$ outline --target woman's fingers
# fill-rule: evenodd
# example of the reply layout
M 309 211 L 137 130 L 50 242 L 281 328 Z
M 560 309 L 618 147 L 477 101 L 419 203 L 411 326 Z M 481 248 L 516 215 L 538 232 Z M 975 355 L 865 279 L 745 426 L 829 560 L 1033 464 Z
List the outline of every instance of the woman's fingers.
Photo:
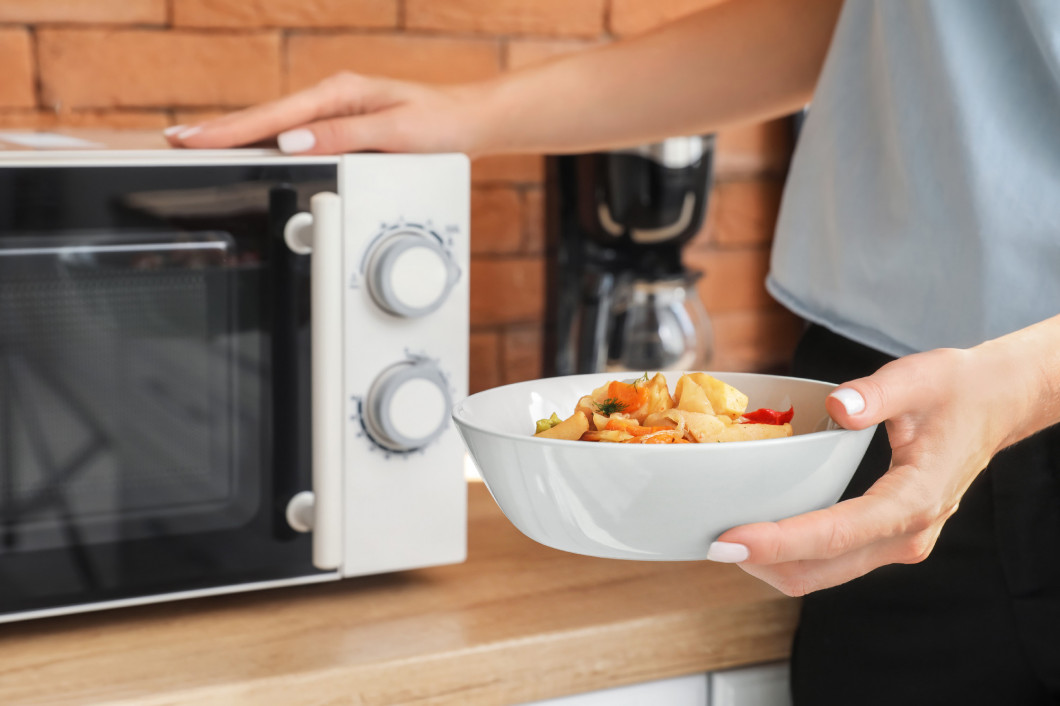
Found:
M 397 140 L 393 137 L 395 122 L 395 117 L 386 112 L 349 118 L 335 118 L 323 120 L 280 133 L 278 137 L 278 145 L 281 151 L 292 154 L 335 154 L 349 152 L 373 150 L 386 151 L 398 151 Z
M 847 500 L 828 508 L 773 522 L 754 523 L 734 528 L 721 535 L 718 541 L 747 547 L 746 556 L 738 559 L 745 570 L 766 580 L 780 590 L 795 595 L 835 585 L 887 564 L 920 562 L 929 554 L 943 525 L 958 507 L 949 487 L 939 484 L 912 465 L 891 468 L 865 495 Z
M 802 596 L 815 591 L 839 585 L 860 577 L 880 567 L 890 564 L 907 564 L 916 563 L 925 559 L 937 541 L 942 524 L 927 528 L 913 537 L 897 537 L 880 541 L 831 559 L 803 560 L 772 564 L 741 563 L 740 567 L 746 572 L 764 581 L 789 596 Z
M 908 511 L 900 499 L 873 493 L 868 494 L 841 502 L 831 507 L 772 522 L 753 523 L 731 529 L 720 536 L 718 541 L 740 544 L 748 548 L 749 554 L 747 561 L 754 564 L 771 564 L 810 559 L 825 559 L 834 558 L 880 541 L 905 534 L 909 529 L 906 516 Z
M 311 87 L 279 99 L 228 114 L 185 129 L 167 131 L 167 139 L 176 146 L 195 148 L 220 148 L 253 144 L 306 126 L 323 119 L 357 115 L 382 109 L 395 100 L 390 94 L 397 83 L 379 79 L 372 79 L 349 73 L 343 73 L 331 77 Z M 298 135 L 289 141 L 291 148 L 301 146 L 305 142 L 298 143 Z M 290 149 L 299 152 L 309 151 L 302 149 Z

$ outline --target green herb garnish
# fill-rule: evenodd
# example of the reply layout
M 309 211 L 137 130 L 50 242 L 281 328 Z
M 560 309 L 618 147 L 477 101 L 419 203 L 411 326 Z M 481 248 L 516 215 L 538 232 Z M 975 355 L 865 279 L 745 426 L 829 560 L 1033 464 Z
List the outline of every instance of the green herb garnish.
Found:
M 617 399 L 612 397 L 613 398 L 606 398 L 603 402 L 595 404 L 596 410 L 601 414 L 607 416 L 625 410 L 627 405 Z

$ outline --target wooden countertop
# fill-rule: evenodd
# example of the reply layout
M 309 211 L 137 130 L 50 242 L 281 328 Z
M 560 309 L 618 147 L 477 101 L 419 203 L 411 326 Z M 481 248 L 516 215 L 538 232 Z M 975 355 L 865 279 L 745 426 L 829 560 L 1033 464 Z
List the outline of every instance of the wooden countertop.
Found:
M 6 706 L 88 704 L 160 705 L 165 704 L 420 704 L 465 706 L 511 704 L 788 657 L 798 604 L 733 567 L 706 562 L 665 563 L 606 560 L 577 556 L 540 546 L 513 530 L 479 482 L 469 487 L 469 558 L 465 564 L 333 582 L 0 625 L 0 703 Z

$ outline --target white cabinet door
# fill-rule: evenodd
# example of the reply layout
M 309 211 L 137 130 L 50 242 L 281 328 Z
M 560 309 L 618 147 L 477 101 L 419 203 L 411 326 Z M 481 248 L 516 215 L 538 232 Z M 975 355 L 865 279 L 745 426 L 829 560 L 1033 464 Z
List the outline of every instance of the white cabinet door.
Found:
M 668 679 L 533 702 L 524 706 L 709 706 L 708 682 L 708 674 L 699 674 Z
M 709 674 L 710 682 L 711 706 L 790 706 L 792 702 L 789 687 L 789 670 L 787 662 L 777 663 L 716 672 Z

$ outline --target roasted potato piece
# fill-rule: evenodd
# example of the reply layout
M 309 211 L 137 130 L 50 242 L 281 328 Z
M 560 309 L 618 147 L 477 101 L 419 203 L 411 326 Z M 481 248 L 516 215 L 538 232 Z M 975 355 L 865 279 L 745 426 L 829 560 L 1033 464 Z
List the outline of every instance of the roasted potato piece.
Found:
M 675 428 L 677 425 L 677 421 L 667 416 L 667 413 L 672 410 L 666 410 L 659 412 L 655 412 L 645 417 L 642 423 L 643 426 L 650 427 L 666 427 Z
M 579 438 L 583 441 L 610 442 L 624 442 L 635 437 L 626 431 L 616 430 L 602 430 L 600 431 L 587 431 Z
M 746 409 L 748 402 L 748 397 L 737 389 L 721 381 L 706 373 L 698 372 L 686 375 L 703 389 L 713 409 L 714 414 L 721 415 L 723 414 L 738 418 Z
M 728 442 L 737 441 L 747 441 L 787 437 L 794 435 L 790 424 L 777 425 L 769 424 L 741 423 L 743 424 L 734 424 L 725 427 L 719 436 L 718 441 Z
M 572 416 L 560 422 L 551 428 L 534 435 L 535 437 L 544 438 L 575 440 L 579 440 L 584 433 L 588 431 L 589 425 L 588 420 L 585 415 L 579 412 L 575 412 Z
M 575 407 L 575 412 L 584 414 L 587 420 L 592 420 L 595 412 L 595 405 L 593 395 L 587 395 L 580 398 Z
M 674 398 L 677 408 L 686 411 L 709 414 L 715 413 L 703 387 L 696 383 L 690 375 L 683 375 L 679 380 L 676 387 Z
M 669 391 L 668 384 L 662 373 L 658 373 L 649 381 L 641 384 L 645 394 L 645 399 L 640 408 L 630 413 L 632 417 L 642 423 L 648 415 L 674 407 L 674 403 Z
M 705 443 L 717 441 L 726 428 L 725 424 L 715 415 L 676 409 L 672 409 L 665 413 L 667 417 L 678 423 L 678 428 L 682 427 L 682 422 L 688 436 L 697 443 Z

